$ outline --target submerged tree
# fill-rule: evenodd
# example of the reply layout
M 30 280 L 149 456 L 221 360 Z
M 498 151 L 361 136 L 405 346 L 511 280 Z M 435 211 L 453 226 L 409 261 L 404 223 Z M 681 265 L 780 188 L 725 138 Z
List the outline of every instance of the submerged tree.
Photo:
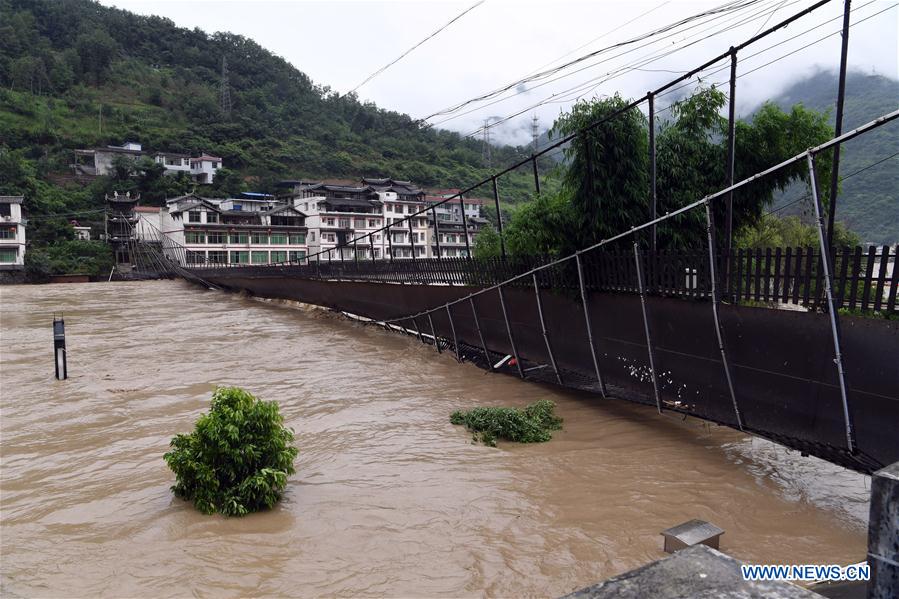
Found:
M 171 488 L 176 496 L 192 501 L 197 509 L 206 514 L 219 513 L 229 516 L 238 516 L 273 507 L 280 498 L 286 486 L 287 477 L 295 472 L 293 463 L 298 451 L 292 445 L 294 432 L 284 427 L 277 403 L 262 401 L 240 388 L 217 388 L 213 395 L 210 412 L 199 417 L 193 433 L 176 435 L 171 441 L 172 449 L 163 458 L 176 475 L 176 484 Z

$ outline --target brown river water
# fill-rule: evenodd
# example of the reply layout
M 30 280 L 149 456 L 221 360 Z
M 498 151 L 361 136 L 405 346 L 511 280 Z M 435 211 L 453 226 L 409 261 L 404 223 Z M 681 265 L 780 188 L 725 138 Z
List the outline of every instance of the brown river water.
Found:
M 751 563 L 852 563 L 865 559 L 868 478 L 729 430 L 626 403 L 519 381 L 462 364 L 413 340 L 318 309 L 206 291 L 181 282 L 152 282 L 1 287 L 0 292 L 0 434 L 0 572 L 3 597 L 324 596 L 557 596 L 662 557 L 660 531 L 694 517 L 706 519 L 725 529 L 721 550 Z M 241 385 L 262 398 L 278 400 L 300 450 L 283 502 L 269 512 L 233 519 L 202 515 L 170 493 L 173 476 L 161 459 L 173 434 L 190 431 L 216 385 Z M 451 411 L 481 405 L 523 405 L 542 398 L 554 400 L 565 427 L 548 444 L 486 446 L 472 445 L 469 433 L 448 423 Z M 52 312 L 65 312 L 70 379 L 54 381 L 51 324 Z

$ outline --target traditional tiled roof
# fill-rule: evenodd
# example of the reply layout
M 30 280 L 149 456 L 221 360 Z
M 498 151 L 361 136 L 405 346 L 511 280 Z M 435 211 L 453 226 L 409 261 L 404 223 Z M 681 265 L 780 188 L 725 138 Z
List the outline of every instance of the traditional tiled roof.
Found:
M 0 203 L 20 204 L 24 201 L 24 196 L 0 196 Z
M 295 208 L 295 206 L 289 204 L 264 212 L 264 214 L 278 214 L 283 212 L 292 211 L 306 218 L 306 214 Z

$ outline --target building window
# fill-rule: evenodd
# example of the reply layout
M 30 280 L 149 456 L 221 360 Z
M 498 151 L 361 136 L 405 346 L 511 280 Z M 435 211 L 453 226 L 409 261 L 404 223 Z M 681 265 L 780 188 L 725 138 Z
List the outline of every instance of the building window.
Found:
M 314 242 L 316 237 L 316 233 L 314 231 L 310 233 L 310 241 L 312 241 Z
M 334 226 L 335 222 L 335 219 L 333 218 L 326 218 L 324 219 L 326 227 L 327 226 Z
M 16 227 L 0 227 L 0 239 L 16 239 Z
M 289 245 L 301 245 L 306 243 L 306 235 L 303 233 L 299 233 L 295 234 L 289 234 Z
M 226 244 L 226 237 L 225 233 L 221 232 L 210 232 L 207 236 L 207 244 Z
M 304 260 L 307 254 L 305 250 L 300 250 L 296 251 L 289 251 L 289 258 L 291 262 L 296 262 Z
M 252 251 L 251 254 L 252 264 L 264 264 L 268 263 L 268 251 Z
M 270 237 L 270 243 L 273 245 L 283 245 L 287 244 L 287 235 L 284 233 L 272 233 Z
M 263 244 L 269 244 L 269 238 L 267 234 L 261 233 L 253 233 L 252 238 L 252 243 L 256 245 Z
M 369 219 L 368 222 L 368 227 L 371 228 L 376 228 L 378 224 L 378 221 L 374 219 Z
M 235 264 L 245 264 L 249 262 L 249 251 L 231 251 L 230 254 L 230 263 Z
M 206 261 L 206 253 L 202 251 L 198 251 L 186 250 L 186 262 L 189 264 L 204 264 Z
M 207 218 L 206 222 L 209 223 L 218 223 L 219 221 L 219 217 L 218 213 L 212 212 L 206 212 Z
M 0 263 L 4 263 L 7 264 L 16 262 L 18 253 L 17 248 L 0 248 Z
M 223 251 L 208 251 L 208 259 L 209 263 L 216 264 L 223 264 L 227 262 L 227 252 Z
M 364 229 L 366 226 L 366 220 L 363 218 L 356 218 L 354 222 L 354 228 L 359 229 Z
M 193 223 L 201 223 L 201 213 L 198 211 L 188 211 L 188 222 Z
M 247 244 L 249 241 L 249 235 L 243 231 L 238 233 L 231 233 L 229 237 L 230 237 L 230 244 Z
M 0 203 L 0 216 L 11 216 L 12 211 L 11 210 L 11 204 L 7 203 Z
M 335 240 L 335 235 L 332 233 L 323 233 L 322 236 L 322 241 L 328 242 L 332 242 L 332 244 Z
M 190 244 L 201 244 L 205 243 L 205 234 L 198 232 L 185 232 L 185 243 Z
M 338 226 L 339 228 L 348 229 L 350 226 L 350 219 L 348 218 L 339 218 L 338 221 Z
M 217 162 L 213 162 L 212 164 L 212 168 L 215 169 L 219 168 L 219 163 Z

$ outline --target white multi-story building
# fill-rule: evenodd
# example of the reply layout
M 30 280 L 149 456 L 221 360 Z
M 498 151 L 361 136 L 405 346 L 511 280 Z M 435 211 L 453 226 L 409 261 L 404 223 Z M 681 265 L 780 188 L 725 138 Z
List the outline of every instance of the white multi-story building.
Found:
M 151 154 L 143 150 L 141 144 L 136 142 L 127 142 L 121 146 L 107 146 L 102 148 L 82 149 L 75 150 L 75 161 L 71 166 L 76 174 L 101 176 L 113 174 L 114 170 L 114 163 L 117 157 L 123 157 L 136 162 L 144 158 L 151 158 L 155 163 L 164 166 L 166 174 L 172 175 L 183 172 L 191 176 L 199 184 L 211 184 L 223 163 L 222 158 L 204 153 L 197 157 L 192 157 L 188 154 L 168 152 L 156 152 Z
M 183 154 L 167 152 L 158 152 L 153 155 L 154 162 L 163 166 L 167 172 L 174 173 L 183 172 L 191 175 L 191 158 L 189 154 Z
M 169 200 L 167 206 L 158 210 L 159 232 L 186 249 L 185 258 L 188 264 L 199 265 L 242 264 L 265 264 L 305 260 L 308 251 L 306 215 L 292 205 L 269 199 L 210 199 L 191 194 Z M 137 211 L 141 219 L 147 221 L 137 226 L 138 235 L 150 240 L 157 240 L 150 222 L 157 218 L 154 213 Z
M 409 259 L 414 258 L 429 258 L 437 256 L 432 213 L 427 211 L 409 220 L 404 219 L 428 208 L 435 200 L 427 198 L 426 193 L 410 182 L 387 179 L 363 178 L 359 186 L 338 185 L 301 181 L 284 181 L 281 186 L 290 188 L 292 192 L 289 197 L 297 208 L 308 215 L 310 254 L 331 250 L 321 256 L 321 261 L 354 259 L 352 241 L 385 226 L 392 225 L 389 231 L 376 232 L 371 237 L 355 243 L 357 259 L 385 258 Z M 435 208 L 440 223 L 438 227 L 441 243 L 441 256 L 465 257 L 479 226 L 480 200 L 466 200 L 477 218 L 454 216 L 451 207 Z M 465 244 L 466 223 L 469 231 L 469 245 Z M 456 211 L 461 214 L 461 206 Z
M 22 196 L 0 196 L 0 270 L 19 270 L 24 268 L 24 260 L 26 248 L 25 223 L 22 217 Z
M 218 171 L 222 166 L 222 158 L 206 154 L 202 154 L 201 156 L 190 159 L 190 172 L 195 181 L 202 184 L 212 184 Z

